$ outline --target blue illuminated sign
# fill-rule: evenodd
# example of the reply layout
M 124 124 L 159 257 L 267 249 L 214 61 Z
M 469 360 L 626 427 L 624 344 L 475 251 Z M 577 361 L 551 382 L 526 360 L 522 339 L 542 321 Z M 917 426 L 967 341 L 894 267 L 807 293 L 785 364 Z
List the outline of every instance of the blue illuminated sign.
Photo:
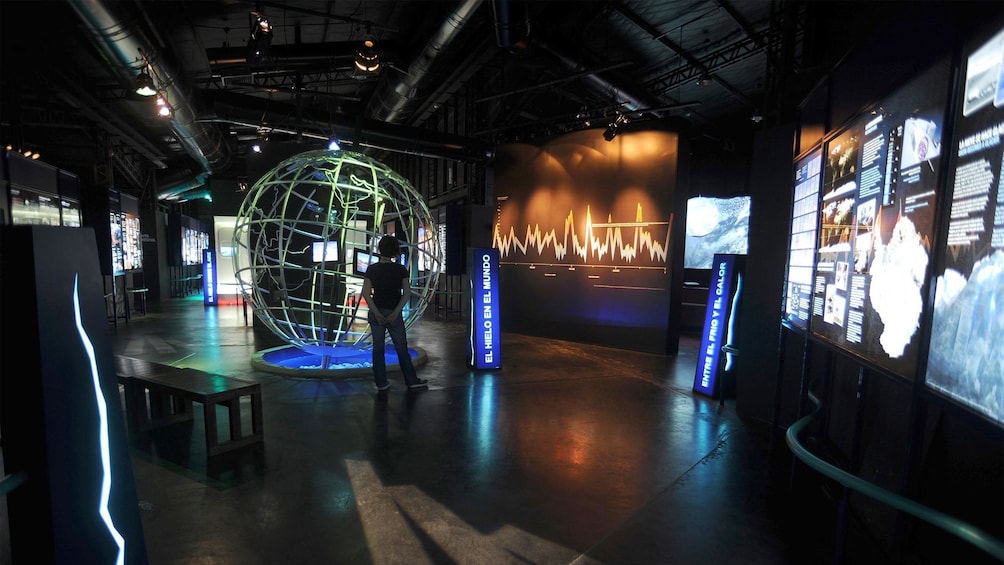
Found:
M 739 297 L 739 293 L 742 267 L 739 255 L 729 254 L 714 254 L 701 347 L 699 351 L 693 391 L 715 397 L 717 379 L 719 375 L 719 363 L 723 345 L 730 345 L 734 322 L 733 317 Z
M 217 265 L 214 259 L 214 251 L 208 248 L 203 250 L 203 269 L 204 273 L 203 277 L 204 305 L 216 305 L 218 301 L 217 292 Z
M 470 321 L 468 331 L 468 365 L 475 369 L 497 369 L 501 366 L 499 311 L 499 290 L 498 277 L 499 253 L 497 249 L 489 248 L 473 248 L 468 251 L 468 276 L 470 283 Z

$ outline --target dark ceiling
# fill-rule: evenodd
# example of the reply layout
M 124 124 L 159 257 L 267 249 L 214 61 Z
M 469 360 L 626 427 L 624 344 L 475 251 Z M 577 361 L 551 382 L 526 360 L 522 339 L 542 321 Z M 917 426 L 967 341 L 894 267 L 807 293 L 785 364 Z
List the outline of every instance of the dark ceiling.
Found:
M 36 0 L 0 2 L 2 29 L 2 144 L 41 152 L 45 161 L 88 178 L 104 165 L 136 190 L 162 190 L 178 183 L 198 184 L 211 175 L 240 176 L 251 144 L 260 138 L 319 146 L 325 138 L 336 134 L 344 148 L 372 153 L 386 151 L 470 161 L 485 160 L 495 144 L 539 139 L 576 129 L 606 126 L 620 119 L 620 127 L 668 127 L 716 140 L 749 133 L 763 117 L 777 120 L 779 82 L 797 77 L 801 85 L 811 84 L 827 69 L 806 64 L 814 46 L 805 26 L 815 3 L 762 0 L 350 0 L 283 0 L 252 2 L 236 0 Z M 175 113 L 169 119 L 155 115 L 153 99 L 133 94 L 134 77 L 145 66 Z M 362 73 L 354 68 L 354 54 L 365 37 L 375 39 L 382 63 L 377 73 Z M 255 52 L 251 35 L 260 15 L 270 21 L 271 37 Z

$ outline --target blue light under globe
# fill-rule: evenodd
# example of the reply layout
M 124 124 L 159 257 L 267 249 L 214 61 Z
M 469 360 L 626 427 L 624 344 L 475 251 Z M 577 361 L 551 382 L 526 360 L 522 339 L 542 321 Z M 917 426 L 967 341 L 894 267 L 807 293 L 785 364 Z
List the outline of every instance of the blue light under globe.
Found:
M 235 274 L 256 317 L 287 343 L 313 355 L 330 356 L 347 347 L 368 348 L 372 346 L 365 301 L 359 297 L 365 271 L 381 237 L 391 235 L 401 240 L 402 260 L 411 272 L 412 298 L 402 315 L 408 328 L 421 317 L 435 291 L 444 256 L 434 223 L 425 201 L 409 182 L 385 165 L 365 155 L 347 151 L 314 150 L 293 156 L 266 173 L 250 188 L 238 214 L 234 232 Z

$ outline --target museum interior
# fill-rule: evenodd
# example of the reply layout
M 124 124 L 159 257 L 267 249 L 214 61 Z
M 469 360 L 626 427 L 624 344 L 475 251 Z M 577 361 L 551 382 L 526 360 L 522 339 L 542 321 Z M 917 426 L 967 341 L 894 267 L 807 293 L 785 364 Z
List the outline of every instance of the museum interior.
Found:
M 0 564 L 538 563 L 543 564 L 1004 563 L 1004 133 L 1004 4 L 996 0 L 843 1 L 762 0 L 3 0 L 0 11 Z M 421 386 L 407 386 L 392 342 L 380 359 L 364 282 L 384 237 L 399 241 L 407 298 L 400 314 Z M 390 389 L 377 388 L 372 359 L 388 364 Z

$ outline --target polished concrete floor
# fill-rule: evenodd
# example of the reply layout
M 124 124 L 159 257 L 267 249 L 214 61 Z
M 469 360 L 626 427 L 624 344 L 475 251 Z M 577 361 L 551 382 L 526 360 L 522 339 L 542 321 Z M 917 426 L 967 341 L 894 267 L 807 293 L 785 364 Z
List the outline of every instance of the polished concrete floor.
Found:
M 811 547 L 791 510 L 788 483 L 791 467 L 785 446 L 777 447 L 761 424 L 740 420 L 730 399 L 723 404 L 691 392 L 698 340 L 684 337 L 677 357 L 665 357 L 517 335 L 503 335 L 503 369 L 474 373 L 465 366 L 464 324 L 456 316 L 440 318 L 428 313 L 410 332 L 410 344 L 424 349 L 429 359 L 418 370 L 432 385 L 426 391 L 406 391 L 399 373 L 392 373 L 390 393 L 376 393 L 371 377 L 297 378 L 256 370 L 250 363 L 254 353 L 280 344 L 265 330 L 248 325 L 239 306 L 204 307 L 199 296 L 164 300 L 111 329 L 114 353 L 232 376 L 262 384 L 265 442 L 230 453 L 207 458 L 200 417 L 136 437 L 131 452 L 147 552 L 151 565 L 200 564 L 633 564 L 762 564 L 827 562 L 827 556 Z

